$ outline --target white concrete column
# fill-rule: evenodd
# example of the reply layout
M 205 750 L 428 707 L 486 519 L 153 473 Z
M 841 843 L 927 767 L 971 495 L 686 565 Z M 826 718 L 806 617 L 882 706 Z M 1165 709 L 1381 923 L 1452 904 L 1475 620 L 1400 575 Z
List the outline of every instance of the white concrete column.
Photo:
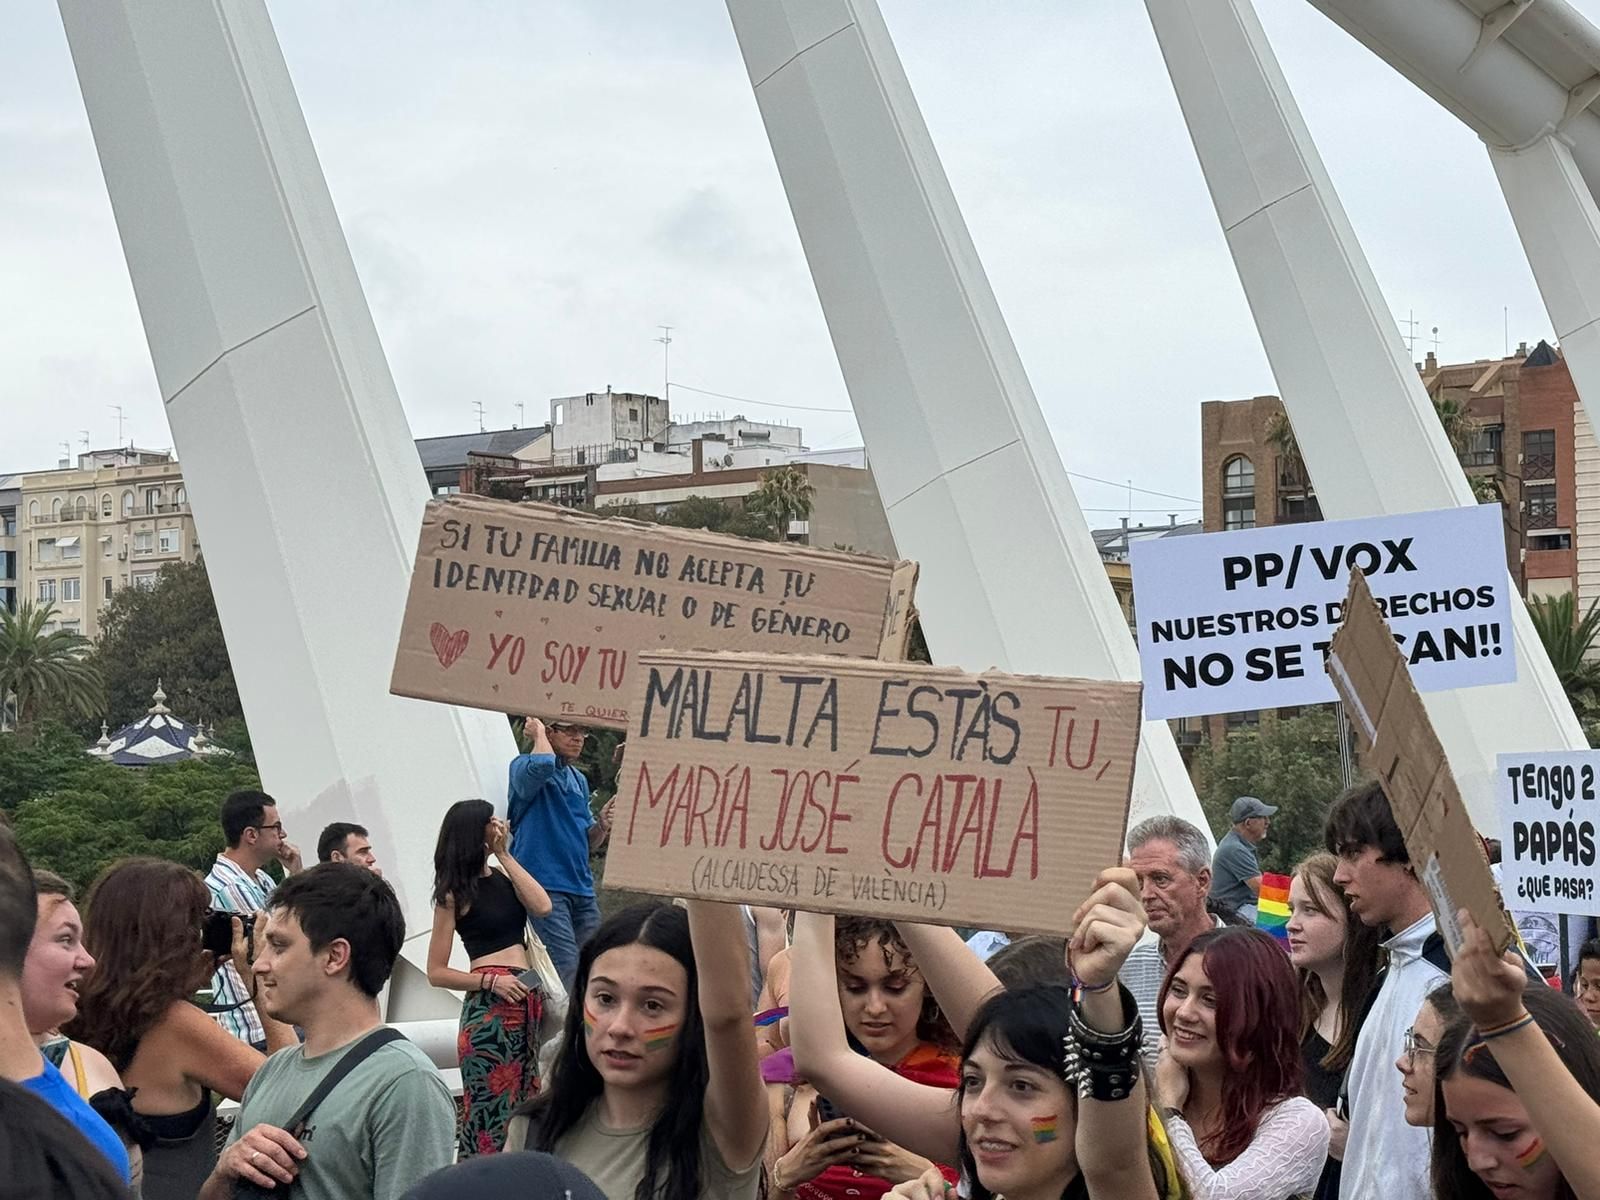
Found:
M 1130 634 L 876 4 L 869 0 L 727 0 L 730 13 L 899 551 L 923 564 L 918 597 L 930 646 L 941 663 L 1067 676 L 1137 679 L 1138 661 Z M 1135 818 L 1171 811 L 1205 825 L 1172 737 L 1164 722 L 1145 726 L 1135 787 Z
M 1489 155 L 1592 429 L 1600 427 L 1600 209 L 1577 167 L 1568 143 L 1558 135 L 1547 134 L 1520 148 L 1489 147 Z
M 262 0 L 60 0 L 60 7 L 205 556 L 265 787 L 279 800 L 290 835 L 310 859 L 322 825 L 337 818 L 364 823 L 406 910 L 409 958 L 420 963 L 430 926 L 431 853 L 442 811 L 455 800 L 476 795 L 503 804 L 512 742 L 506 722 L 493 714 L 392 697 L 387 688 L 427 488 L 411 435 L 278 44 Z M 409 1014 L 424 1017 L 435 997 L 413 977 L 396 979 L 400 1010 L 409 987 L 423 1000 Z
M 1330 518 L 1362 517 L 1471 504 L 1472 496 L 1251 5 L 1245 0 L 1145 0 L 1226 237 L 1323 512 Z M 1511 684 L 1429 693 L 1423 696 L 1471 812 L 1481 828 L 1492 828 L 1497 819 L 1491 787 L 1496 754 L 1501 751 L 1586 748 L 1582 732 L 1521 604 L 1513 604 L 1519 679 Z

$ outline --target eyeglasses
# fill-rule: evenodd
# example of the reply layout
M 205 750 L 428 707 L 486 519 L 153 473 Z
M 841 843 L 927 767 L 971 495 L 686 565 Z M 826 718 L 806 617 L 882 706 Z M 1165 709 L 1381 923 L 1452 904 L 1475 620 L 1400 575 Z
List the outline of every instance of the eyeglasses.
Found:
M 280 821 L 275 823 L 267 825 L 256 825 L 248 827 L 263 831 L 272 831 L 282 835 L 284 832 L 284 824 Z
M 1435 1054 L 1436 1047 L 1420 1042 L 1416 1036 L 1413 1028 L 1407 1028 L 1404 1033 L 1403 1044 L 1403 1056 L 1409 1061 L 1414 1061 L 1417 1056 Z

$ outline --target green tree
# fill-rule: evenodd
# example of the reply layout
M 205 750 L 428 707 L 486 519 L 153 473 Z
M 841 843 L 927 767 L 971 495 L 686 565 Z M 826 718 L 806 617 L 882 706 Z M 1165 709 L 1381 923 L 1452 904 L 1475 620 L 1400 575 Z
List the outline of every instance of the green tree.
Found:
M 679 528 L 694 529 L 764 540 L 773 540 L 771 529 L 765 522 L 736 501 L 692 495 L 657 512 L 656 507 L 631 504 L 608 507 L 600 514 L 609 517 L 621 517 Z
M 1288 474 L 1303 473 L 1304 464 L 1300 449 L 1289 421 L 1286 410 L 1280 407 L 1267 424 L 1266 443 L 1277 454 L 1283 471 Z
M 1569 592 L 1553 597 L 1532 599 L 1528 603 L 1531 620 L 1569 700 L 1580 717 L 1592 711 L 1600 700 L 1600 663 L 1591 660 L 1590 655 L 1600 634 L 1600 599 L 1591 604 L 1586 614 L 1579 618 L 1574 595 Z
M 765 526 L 776 540 L 785 540 L 792 522 L 809 520 L 813 507 L 815 489 L 799 466 L 788 465 L 767 471 L 760 486 L 745 498 L 745 508 Z
M 204 562 L 163 566 L 152 589 L 126 588 L 119 591 L 104 611 L 94 657 L 106 681 L 109 719 L 114 729 L 145 714 L 159 678 L 171 710 L 190 721 L 220 722 L 244 716 Z
M 1323 847 L 1323 829 L 1329 804 L 1342 790 L 1336 723 L 1330 706 L 1317 706 L 1289 719 L 1265 720 L 1255 731 L 1235 733 L 1222 740 L 1203 744 L 1196 753 L 1195 772 L 1200 800 L 1214 835 L 1219 838 L 1229 830 L 1228 811 L 1235 798 L 1251 794 L 1278 808 L 1268 836 L 1258 850 L 1263 869 L 1286 874 L 1298 860 Z
M 87 718 L 102 711 L 105 700 L 104 682 L 96 663 L 90 658 L 90 642 L 78 633 L 59 629 L 46 632 L 44 626 L 58 618 L 53 604 L 42 608 L 26 602 L 14 614 L 0 607 L 0 700 L 9 694 L 15 697 L 18 730 L 25 738 L 32 735 L 42 714 L 52 710 Z
M 1453 397 L 1439 396 L 1433 398 L 1434 409 L 1453 452 L 1459 459 L 1467 453 L 1479 428 L 1479 422 L 1472 416 L 1463 402 Z
M 0 801 L 8 810 L 20 844 L 36 866 L 55 870 L 84 888 L 106 865 L 128 855 L 150 855 L 171 859 L 204 872 L 223 845 L 218 816 L 222 799 L 232 790 L 261 786 L 255 769 L 237 760 L 201 760 L 142 768 L 123 768 L 88 757 L 80 740 L 63 726 L 46 724 L 32 742 L 25 745 L 13 735 L 0 735 Z

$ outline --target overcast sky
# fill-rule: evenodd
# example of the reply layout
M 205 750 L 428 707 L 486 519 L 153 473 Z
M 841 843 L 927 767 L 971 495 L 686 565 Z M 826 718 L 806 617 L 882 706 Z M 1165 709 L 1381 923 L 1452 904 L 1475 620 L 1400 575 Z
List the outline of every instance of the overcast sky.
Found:
M 274 0 L 269 6 L 415 435 L 473 430 L 480 400 L 491 428 L 546 420 L 549 397 L 605 389 L 660 392 L 663 372 L 657 325 L 673 325 L 672 383 L 745 398 L 742 404 L 674 389 L 675 416 L 719 411 L 800 424 L 813 448 L 861 442 L 724 6 L 717 0 L 337 0 Z M 1187 499 L 1133 494 L 1134 520 L 1198 515 L 1199 401 L 1276 391 L 1143 9 L 1125 0 L 880 0 L 933 137 L 1068 470 Z M 48 467 L 86 430 L 97 448 L 117 442 L 116 404 L 141 447 L 171 443 L 67 47 L 53 3 L 8 4 L 0 47 L 0 472 Z M 1415 312 L 1421 358 L 1435 325 L 1445 360 L 1499 356 L 1507 307 L 1512 345 L 1549 336 L 1549 326 L 1480 142 L 1460 124 L 1301 0 L 1264 0 L 1257 6 L 1396 318 Z M 1091 525 L 1113 525 L 1129 502 L 1125 489 L 1075 479 Z

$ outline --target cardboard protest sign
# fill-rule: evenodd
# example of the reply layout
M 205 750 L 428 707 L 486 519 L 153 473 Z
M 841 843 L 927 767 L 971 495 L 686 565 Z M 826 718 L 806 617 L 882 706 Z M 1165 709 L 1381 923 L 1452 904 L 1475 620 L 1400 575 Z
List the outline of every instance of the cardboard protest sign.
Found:
M 1406 657 L 1379 610 L 1364 575 L 1357 569 L 1352 575 L 1343 624 L 1331 643 L 1326 667 L 1362 744 L 1362 762 L 1376 774 L 1404 837 L 1410 861 L 1427 891 L 1447 949 L 1453 956 L 1462 942 L 1457 910 L 1467 909 L 1502 953 L 1513 935 L 1486 857 L 1407 666 Z
M 1139 684 L 1027 677 L 855 660 L 659 652 L 641 655 L 606 864 L 606 886 L 646 892 L 1031 932 L 1062 933 L 1100 870 L 1121 862 L 1139 725 Z
M 621 729 L 627 727 L 638 654 L 646 649 L 708 649 L 900 659 L 906 653 L 917 564 L 583 514 L 555 507 L 460 495 L 430 500 L 425 513 L 390 686 L 394 694 Z
M 1515 910 L 1600 916 L 1600 887 L 1597 883 L 1597 827 L 1600 823 L 1600 793 L 1596 780 L 1600 769 L 1600 752 L 1580 751 L 1497 755 L 1497 771 L 1502 843 L 1501 874 L 1503 892 Z
M 1487 505 L 1358 520 L 1295 524 L 1226 533 L 1134 540 L 1131 551 L 1146 716 L 1154 719 L 1330 702 L 1335 693 L 1322 668 L 1322 658 L 1341 619 L 1348 573 L 1355 567 L 1367 574 L 1381 610 L 1402 642 L 1416 687 L 1424 691 L 1513 681 L 1517 675 L 1510 620 L 1512 599 L 1499 506 Z

